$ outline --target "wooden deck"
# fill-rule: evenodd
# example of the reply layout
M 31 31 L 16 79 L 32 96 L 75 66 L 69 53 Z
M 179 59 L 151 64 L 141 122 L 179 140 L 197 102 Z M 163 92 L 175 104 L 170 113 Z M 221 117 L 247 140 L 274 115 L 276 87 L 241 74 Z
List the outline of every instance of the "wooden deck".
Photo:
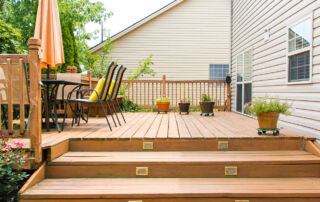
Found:
M 122 126 L 115 127 L 110 116 L 108 117 L 114 131 L 110 131 L 104 118 L 90 118 L 87 124 L 83 120 L 79 126 L 71 127 L 71 119 L 67 119 L 67 126 L 63 132 L 59 133 L 53 130 L 50 132 L 43 132 L 42 137 L 42 147 L 47 148 L 68 139 L 206 139 L 229 138 L 275 138 L 274 136 L 268 135 L 258 136 L 256 128 L 258 127 L 257 120 L 236 113 L 226 112 L 217 112 L 214 117 L 200 116 L 200 112 L 194 112 L 188 115 L 179 115 L 179 113 L 171 112 L 167 114 L 162 114 L 152 113 L 125 113 L 125 117 L 128 123 L 123 124 L 123 120 L 119 116 Z M 277 138 L 290 137 L 306 137 L 305 135 L 286 129 L 281 129 L 280 134 Z
M 54 131 L 43 134 L 43 146 L 47 156 L 46 160 L 19 192 L 20 202 L 63 201 L 156 202 L 170 201 L 175 202 L 197 201 L 206 202 L 228 202 L 241 201 L 269 202 L 273 201 L 296 202 L 314 202 L 320 200 L 320 149 L 313 143 L 314 139 L 286 129 L 281 129 L 281 134 L 275 137 L 271 135 L 257 135 L 257 120 L 236 113 L 220 112 L 213 117 L 203 117 L 197 112 L 187 115 L 181 115 L 172 112 L 167 114 L 147 113 L 130 113 L 124 114 L 128 122 L 119 127 L 113 127 L 113 132 L 109 131 L 105 119 L 99 118 L 90 118 L 88 124 L 83 123 L 79 126 L 70 127 L 70 120 L 67 128 L 61 134 Z M 219 148 L 220 143 L 228 145 L 226 149 Z M 144 144 L 152 145 L 152 149 L 145 149 Z

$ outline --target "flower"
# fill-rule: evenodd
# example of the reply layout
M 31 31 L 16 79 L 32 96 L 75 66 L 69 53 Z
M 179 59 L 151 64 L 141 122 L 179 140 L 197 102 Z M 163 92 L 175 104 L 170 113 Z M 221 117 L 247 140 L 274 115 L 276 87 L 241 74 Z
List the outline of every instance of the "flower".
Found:
M 14 142 L 14 143 L 17 147 L 22 148 L 24 144 L 23 142 Z
M 12 150 L 12 148 L 11 144 L 7 144 L 6 150 L 7 149 L 8 151 Z
M 244 106 L 244 108 L 247 108 L 248 107 L 248 103 L 247 102 Z
M 182 100 L 180 98 L 180 103 L 182 103 Z
M 6 158 L 3 159 L 4 162 L 8 162 L 10 160 Z
M 270 100 L 266 100 L 266 104 L 270 104 Z
M 252 110 L 254 108 L 252 104 L 250 107 Z

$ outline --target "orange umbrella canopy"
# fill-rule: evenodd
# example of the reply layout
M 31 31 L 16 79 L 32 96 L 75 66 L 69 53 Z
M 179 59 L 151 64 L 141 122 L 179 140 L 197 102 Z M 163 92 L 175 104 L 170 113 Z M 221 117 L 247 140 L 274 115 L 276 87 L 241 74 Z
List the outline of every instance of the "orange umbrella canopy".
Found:
M 61 34 L 61 30 L 57 0 L 39 0 L 36 22 L 35 28 L 34 37 L 41 39 L 41 47 L 43 51 L 43 55 L 41 59 L 41 68 L 45 68 L 49 67 L 56 70 L 59 65 L 64 63 L 64 56 L 62 38 Z

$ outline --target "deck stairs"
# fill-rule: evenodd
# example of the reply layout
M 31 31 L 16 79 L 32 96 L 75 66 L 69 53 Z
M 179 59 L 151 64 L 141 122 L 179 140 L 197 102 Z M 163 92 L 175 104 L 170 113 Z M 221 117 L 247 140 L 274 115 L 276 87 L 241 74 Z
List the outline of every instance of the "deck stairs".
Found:
M 277 201 L 290 202 L 320 202 L 320 150 L 312 141 L 304 139 L 295 139 L 295 144 L 284 138 L 276 139 L 282 144 L 272 144 L 273 138 L 265 139 L 261 151 L 254 148 L 255 140 L 241 140 L 250 142 L 249 146 L 241 143 L 237 140 L 215 140 L 218 145 L 210 147 L 206 146 L 205 140 L 183 140 L 171 141 L 141 140 L 137 141 L 127 140 L 91 140 L 83 140 L 67 141 L 52 148 L 48 155 L 48 161 L 39 168 L 20 191 L 19 198 L 20 202 L 41 202 L 48 201 L 53 202 L 72 201 L 141 202 L 273 202 Z M 136 145 L 131 147 L 127 145 Z

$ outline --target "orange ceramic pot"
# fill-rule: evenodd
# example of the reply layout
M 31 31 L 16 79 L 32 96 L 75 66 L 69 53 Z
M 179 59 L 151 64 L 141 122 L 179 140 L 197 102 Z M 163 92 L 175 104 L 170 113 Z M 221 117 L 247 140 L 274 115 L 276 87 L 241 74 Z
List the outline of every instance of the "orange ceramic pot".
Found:
M 269 113 L 264 113 L 260 114 L 257 116 L 258 120 L 259 126 L 261 129 L 269 130 L 273 130 L 277 128 L 277 124 L 279 116 L 279 112 L 267 112 Z
M 163 112 L 167 113 L 169 109 L 170 102 L 157 102 L 158 113 Z

